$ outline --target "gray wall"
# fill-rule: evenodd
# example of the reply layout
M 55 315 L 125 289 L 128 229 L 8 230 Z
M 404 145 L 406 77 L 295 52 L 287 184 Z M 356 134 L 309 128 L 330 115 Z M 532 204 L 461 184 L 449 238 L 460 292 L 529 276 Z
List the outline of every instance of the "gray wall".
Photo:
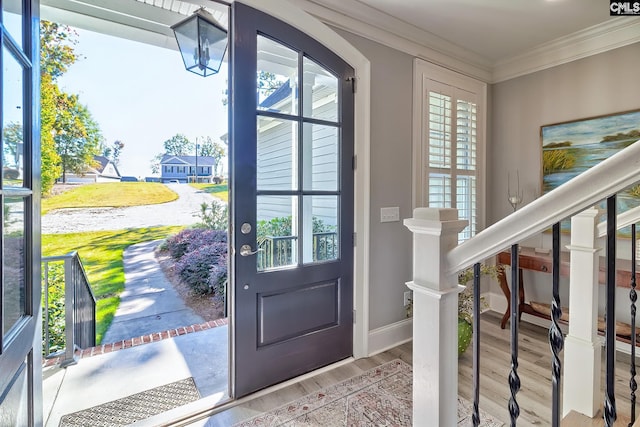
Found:
M 489 226 L 513 211 L 507 201 L 507 172 L 510 171 L 512 189 L 514 185 L 516 169 L 520 174 L 520 184 L 524 191 L 524 203 L 530 203 L 539 192 L 541 181 L 541 155 L 540 126 L 640 108 L 640 80 L 637 75 L 640 68 L 640 44 L 635 44 L 493 85 L 490 89 L 489 135 L 487 148 L 488 180 L 487 220 Z
M 369 59 L 371 63 L 371 150 L 370 249 L 369 287 L 370 295 L 370 329 L 375 329 L 405 319 L 405 310 L 403 306 L 403 292 L 408 290 L 404 284 L 412 278 L 412 236 L 401 220 L 412 216 L 412 98 L 413 60 L 411 56 L 347 32 L 335 30 Z M 400 222 L 380 223 L 380 207 L 400 207 Z
M 524 190 L 524 203 L 530 203 L 539 191 L 541 182 L 541 155 L 540 126 L 550 124 L 631 110 L 640 109 L 640 80 L 637 76 L 640 69 L 640 43 L 621 48 L 493 85 L 490 90 L 489 136 L 487 153 L 488 169 L 488 224 L 494 223 L 513 211 L 507 201 L 507 171 L 511 172 L 513 187 L 515 171 L 519 169 L 521 186 Z M 542 301 L 551 301 L 549 276 L 525 271 L 524 280 L 527 300 Z M 550 247 L 550 235 L 547 233 L 531 240 L 527 245 Z M 562 305 L 568 305 L 568 280 L 562 277 L 561 286 Z M 628 321 L 628 308 L 617 312 L 618 320 Z M 600 312 L 604 311 L 604 287 L 600 286 Z M 626 291 L 618 290 L 617 299 L 628 298 Z M 502 294 L 495 283 L 491 290 Z M 568 237 L 562 236 L 565 244 Z M 622 246 L 629 245 L 627 240 Z

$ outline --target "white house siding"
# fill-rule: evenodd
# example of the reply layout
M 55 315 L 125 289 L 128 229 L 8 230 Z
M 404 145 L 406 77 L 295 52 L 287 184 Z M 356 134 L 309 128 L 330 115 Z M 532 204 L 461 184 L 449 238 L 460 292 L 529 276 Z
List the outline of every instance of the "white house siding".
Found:
M 257 178 L 258 190 L 291 190 L 297 180 L 297 164 L 294 162 L 297 150 L 297 125 L 292 122 L 264 117 L 260 117 L 258 127 Z M 338 179 L 338 127 L 305 123 L 304 135 L 310 134 L 310 141 L 305 141 L 305 146 L 311 148 L 311 175 L 309 180 L 303 184 L 305 190 L 336 191 Z M 292 201 L 290 197 L 270 196 L 261 196 L 257 200 L 258 219 L 269 220 L 278 217 L 285 217 L 292 214 Z M 337 225 L 337 199 L 333 196 L 314 196 L 312 203 L 312 214 L 328 225 Z M 335 101 L 333 100 L 314 109 L 312 117 L 320 119 L 333 119 L 335 115 Z M 322 91 L 314 91 L 314 97 L 322 98 Z

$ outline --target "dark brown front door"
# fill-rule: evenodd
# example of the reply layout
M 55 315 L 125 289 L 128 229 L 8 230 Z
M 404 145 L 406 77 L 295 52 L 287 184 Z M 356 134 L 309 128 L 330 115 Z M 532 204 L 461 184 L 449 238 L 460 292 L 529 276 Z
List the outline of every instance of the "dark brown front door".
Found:
M 9 0 L 0 2 L 2 10 L 0 75 L 2 100 L 0 117 L 3 131 L 0 138 L 2 174 L 0 178 L 0 203 L 1 207 L 0 238 L 1 263 L 0 268 L 0 426 L 29 426 L 42 424 L 40 317 L 40 260 L 39 227 L 40 210 L 39 199 L 39 141 L 38 62 L 39 58 L 38 39 L 38 0 Z
M 234 255 L 232 259 L 234 278 L 232 297 L 233 389 L 236 398 L 352 355 L 353 265 L 353 94 L 352 87 L 353 69 L 324 46 L 291 26 L 236 1 L 232 7 L 230 94 L 231 110 L 230 136 L 232 173 L 231 186 Z

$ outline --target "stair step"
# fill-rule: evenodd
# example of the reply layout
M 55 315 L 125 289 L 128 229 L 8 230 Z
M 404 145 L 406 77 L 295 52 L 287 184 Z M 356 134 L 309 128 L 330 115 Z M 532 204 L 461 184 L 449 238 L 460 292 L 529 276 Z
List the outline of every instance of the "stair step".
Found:
M 572 411 L 562 420 L 561 427 L 599 427 L 603 426 L 603 419 L 600 411 L 595 418 L 590 418 L 574 411 Z M 617 419 L 614 424 L 615 427 L 628 427 L 630 420 L 629 416 L 622 415 L 618 415 Z M 640 419 L 637 419 L 633 426 L 634 427 L 640 427 Z

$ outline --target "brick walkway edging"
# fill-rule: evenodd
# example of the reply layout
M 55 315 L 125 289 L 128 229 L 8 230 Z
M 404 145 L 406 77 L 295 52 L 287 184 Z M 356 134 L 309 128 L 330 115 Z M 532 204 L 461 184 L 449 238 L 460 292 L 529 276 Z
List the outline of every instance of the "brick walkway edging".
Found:
M 84 358 L 102 354 L 109 353 L 120 350 L 163 340 L 182 335 L 198 332 L 216 327 L 223 326 L 228 324 L 228 318 L 222 318 L 203 323 L 181 327 L 132 338 L 112 343 L 105 344 L 85 349 L 77 349 L 74 355 L 78 358 Z M 43 367 L 47 367 L 56 365 L 63 359 L 63 355 L 48 359 L 43 359 Z

